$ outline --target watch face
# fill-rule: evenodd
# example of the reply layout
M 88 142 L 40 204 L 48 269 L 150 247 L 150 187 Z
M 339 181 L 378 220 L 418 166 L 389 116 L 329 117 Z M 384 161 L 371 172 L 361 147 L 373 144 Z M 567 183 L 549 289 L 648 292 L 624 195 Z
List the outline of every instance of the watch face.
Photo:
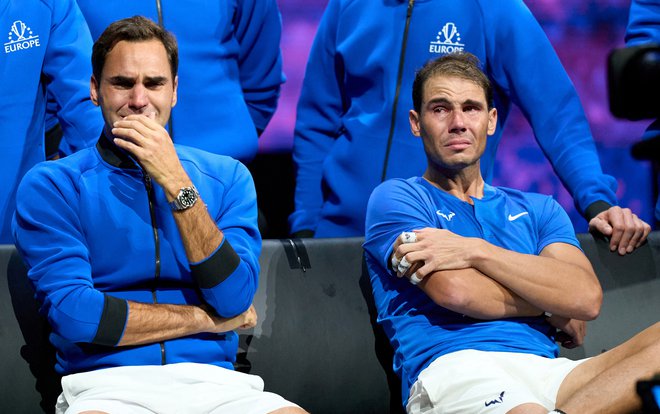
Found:
M 183 188 L 180 193 L 178 198 L 183 208 L 187 208 L 192 207 L 195 203 L 197 199 L 197 195 L 192 188 Z

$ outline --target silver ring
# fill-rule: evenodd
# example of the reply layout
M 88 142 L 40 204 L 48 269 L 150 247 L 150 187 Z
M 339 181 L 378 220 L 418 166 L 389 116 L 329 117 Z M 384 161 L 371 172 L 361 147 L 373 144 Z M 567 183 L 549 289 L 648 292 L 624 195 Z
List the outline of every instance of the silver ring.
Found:
M 410 282 L 414 285 L 415 285 L 419 284 L 422 280 L 422 279 L 418 277 L 416 272 L 410 276 Z
M 402 235 L 401 233 L 403 243 L 414 243 L 418 240 L 417 239 L 416 233 L 412 232 L 402 232 Z

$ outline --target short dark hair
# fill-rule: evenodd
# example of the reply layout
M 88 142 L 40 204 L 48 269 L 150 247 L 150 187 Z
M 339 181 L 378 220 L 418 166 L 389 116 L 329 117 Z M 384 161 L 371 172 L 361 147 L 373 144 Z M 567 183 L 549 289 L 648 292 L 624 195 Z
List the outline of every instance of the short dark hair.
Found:
M 162 43 L 166 51 L 171 68 L 172 78 L 174 79 L 178 71 L 178 48 L 175 36 L 151 20 L 142 16 L 135 16 L 119 20 L 110 24 L 104 31 L 96 41 L 93 46 L 92 55 L 92 66 L 94 76 L 99 84 L 107 56 L 119 41 L 137 42 L 153 40 L 157 40 Z
M 481 69 L 481 66 L 478 58 L 469 52 L 454 52 L 430 61 L 417 71 L 413 84 L 412 97 L 414 110 L 420 114 L 423 97 L 425 82 L 432 77 L 440 75 L 458 77 L 475 83 L 483 89 L 489 109 L 493 108 L 493 89 L 490 81 Z

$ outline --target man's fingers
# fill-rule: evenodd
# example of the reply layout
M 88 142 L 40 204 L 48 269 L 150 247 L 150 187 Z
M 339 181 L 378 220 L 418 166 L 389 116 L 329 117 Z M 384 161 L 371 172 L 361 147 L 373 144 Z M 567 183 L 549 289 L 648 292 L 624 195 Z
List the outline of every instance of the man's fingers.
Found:
M 613 229 L 607 221 L 599 217 L 594 217 L 589 223 L 589 227 L 591 231 L 596 231 L 604 235 L 609 237 L 612 233 Z
M 405 256 L 401 258 L 397 267 L 397 271 L 402 274 L 405 274 L 408 270 L 410 268 L 410 264 L 407 260 Z

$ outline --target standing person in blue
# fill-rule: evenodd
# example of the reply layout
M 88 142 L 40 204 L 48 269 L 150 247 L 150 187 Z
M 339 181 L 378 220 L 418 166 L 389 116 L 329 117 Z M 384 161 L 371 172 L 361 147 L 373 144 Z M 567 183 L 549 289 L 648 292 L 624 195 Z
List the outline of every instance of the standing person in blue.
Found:
M 589 127 L 576 91 L 543 31 L 522 0 L 444 0 L 330 0 L 319 27 L 310 55 L 297 112 L 293 154 L 296 170 L 295 210 L 289 219 L 291 232 L 299 236 L 331 237 L 360 236 L 364 234 L 364 218 L 368 196 L 379 183 L 387 179 L 422 174 L 425 165 L 420 142 L 411 136 L 405 121 L 410 102 L 411 84 L 415 70 L 431 59 L 455 51 L 470 51 L 486 64 L 485 71 L 495 84 L 495 104 L 499 114 L 499 128 L 489 140 L 482 162 L 482 173 L 488 183 L 492 178 L 496 151 L 512 104 L 518 105 L 531 124 L 538 142 L 590 226 L 610 237 L 611 248 L 622 254 L 633 250 L 632 239 L 638 237 L 630 211 L 616 206 L 616 180 L 602 172 Z
M 94 144 L 94 138 L 100 133 L 103 124 L 98 110 L 89 100 L 90 53 L 92 42 L 89 31 L 75 0 L 0 0 L 0 27 L 6 35 L 0 59 L 0 173 L 5 187 L 0 196 L 0 244 L 12 242 L 10 223 L 14 212 L 16 187 L 27 170 L 45 158 L 44 139 L 46 104 L 46 86 L 54 98 L 54 104 L 64 135 L 65 146 L 70 153 Z
M 389 180 L 378 186 L 370 197 L 366 221 L 365 253 L 379 319 L 394 349 L 394 369 L 402 378 L 403 398 L 409 413 L 549 413 L 627 413 L 641 406 L 633 388 L 637 380 L 660 371 L 660 324 L 656 324 L 622 345 L 591 359 L 578 361 L 556 358 L 555 329 L 563 331 L 556 338 L 569 347 L 582 344 L 586 322 L 599 314 L 603 291 L 587 257 L 582 253 L 568 216 L 552 197 L 491 186 L 483 180 L 479 161 L 496 129 L 498 113 L 493 104 L 493 89 L 473 54 L 450 54 L 428 63 L 418 73 L 413 84 L 414 108 L 409 115 L 411 132 L 422 140 L 428 166 L 422 177 Z
M 254 326 L 256 316 L 251 304 L 257 287 L 261 241 L 257 228 L 256 194 L 247 168 L 232 158 L 174 144 L 164 127 L 177 100 L 178 49 L 174 37 L 149 19 L 135 17 L 112 23 L 94 44 L 92 56 L 91 100 L 101 108 L 105 126 L 96 145 L 60 160 L 39 164 L 27 173 L 18 190 L 14 231 L 17 247 L 28 267 L 28 275 L 52 329 L 51 340 L 57 351 L 56 370 L 64 376 L 56 409 L 57 413 L 91 410 L 116 413 L 178 412 L 251 413 L 301 413 L 305 412 L 276 394 L 264 392 L 262 378 L 233 371 L 238 339 L 233 329 Z
M 101 2 L 94 0 L 77 0 L 95 40 L 109 24 L 122 18 L 138 15 L 149 17 L 174 34 L 179 44 L 181 56 L 179 73 L 180 93 L 177 106 L 173 111 L 168 129 L 175 143 L 202 149 L 209 152 L 230 156 L 246 163 L 253 159 L 258 149 L 258 136 L 263 132 L 275 111 L 281 85 L 284 81 L 280 49 L 281 23 L 280 13 L 275 0 L 208 1 L 152 0 L 127 1 L 113 0 Z
M 660 45 L 660 3 L 656 0 L 632 0 L 630 7 L 628 24 L 625 36 L 626 46 L 630 47 L 639 46 L 652 43 Z M 647 129 L 642 138 L 647 139 L 656 138 L 660 137 L 660 119 L 656 119 Z M 660 198 L 656 201 L 655 214 L 656 221 L 660 221 Z

